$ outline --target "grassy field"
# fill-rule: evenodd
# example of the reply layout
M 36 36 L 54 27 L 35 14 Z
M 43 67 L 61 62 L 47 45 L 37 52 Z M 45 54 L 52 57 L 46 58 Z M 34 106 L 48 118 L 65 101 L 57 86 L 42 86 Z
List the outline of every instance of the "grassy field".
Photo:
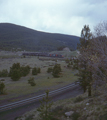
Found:
M 66 68 L 67 64 L 64 60 L 57 60 L 57 63 L 61 65 L 62 70 L 61 74 L 59 78 L 53 78 L 52 74 L 47 72 L 48 67 L 52 66 L 56 63 L 56 59 L 51 59 L 47 58 L 43 59 L 41 56 L 42 60 L 39 60 L 38 57 L 28 57 L 24 58 L 20 56 L 17 55 L 19 54 L 8 53 L 6 58 L 6 54 L 4 55 L 5 57 L 4 59 L 3 54 L 0 54 L 2 58 L 0 60 L 0 71 L 4 69 L 7 69 L 9 71 L 13 63 L 20 63 L 21 66 L 29 65 L 31 68 L 36 67 L 40 67 L 41 69 L 41 73 L 37 75 L 33 76 L 32 75 L 30 70 L 30 74 L 25 77 L 21 77 L 20 80 L 16 81 L 12 81 L 10 77 L 9 77 L 2 78 L 4 79 L 5 79 L 4 83 L 5 83 L 7 95 L 4 95 L 0 96 L 0 102 L 5 99 L 10 99 L 11 97 L 12 101 L 13 101 L 20 99 L 22 97 L 32 95 L 32 94 L 40 92 L 40 93 L 47 89 L 51 90 L 56 89 L 63 86 L 73 82 L 77 80 L 77 77 L 73 74 L 76 72 L 71 70 L 73 69 Z M 36 86 L 31 86 L 28 84 L 28 80 L 30 77 L 34 77 L 35 83 L 36 81 Z

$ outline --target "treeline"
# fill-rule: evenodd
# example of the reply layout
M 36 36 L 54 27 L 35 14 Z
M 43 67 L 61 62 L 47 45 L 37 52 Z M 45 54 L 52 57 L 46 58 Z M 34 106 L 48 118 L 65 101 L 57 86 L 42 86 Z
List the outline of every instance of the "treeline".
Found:
M 0 77 L 11 77 L 12 80 L 15 81 L 19 80 L 21 77 L 25 77 L 26 76 L 30 73 L 30 69 L 31 69 L 29 65 L 25 66 L 21 66 L 20 63 L 15 63 L 11 66 L 13 67 L 10 67 L 10 69 L 9 73 L 7 69 L 2 69 L 4 70 L 0 71 Z M 32 70 L 32 75 L 36 75 L 41 72 L 41 69 L 39 68 L 34 67 Z

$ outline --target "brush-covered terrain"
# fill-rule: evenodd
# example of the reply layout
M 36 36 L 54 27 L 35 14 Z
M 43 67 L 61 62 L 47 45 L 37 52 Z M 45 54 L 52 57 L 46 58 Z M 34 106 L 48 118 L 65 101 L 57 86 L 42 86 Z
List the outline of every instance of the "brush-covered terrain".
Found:
M 60 100 L 56 102 L 55 101 L 52 107 L 51 106 L 52 113 L 54 117 L 54 119 L 52 120 L 67 120 L 67 116 L 64 114 L 67 112 L 72 112 L 71 117 L 70 115 L 69 120 L 107 120 L 107 84 L 106 84 L 102 86 L 101 86 L 96 90 L 93 89 L 92 91 L 92 95 L 91 97 L 87 97 L 87 92 L 83 94 L 73 98 L 62 100 Z M 33 111 L 28 112 L 23 115 L 19 117 L 18 116 L 16 120 L 38 120 L 40 119 L 39 114 L 40 114 L 37 110 L 36 108 L 32 110 Z
M 1 51 L 0 54 L 0 70 L 1 72 L 4 68 L 5 69 L 9 72 L 10 70 L 10 66 L 11 68 L 14 63 L 20 63 L 20 66 L 30 66 L 30 72 L 27 76 L 23 77 L 22 76 L 19 80 L 15 81 L 12 80 L 11 77 L 0 77 L 0 81 L 4 83 L 5 85 L 4 94 L 2 95 L 0 95 L 0 105 L 7 104 L 5 103 L 12 102 L 26 98 L 39 94 L 44 93 L 44 90 L 49 89 L 49 90 L 53 90 L 71 83 L 77 80 L 77 78 L 79 77 L 75 76 L 76 71 L 74 71 L 70 68 L 67 67 L 66 58 L 55 58 L 47 57 L 29 56 L 24 56 L 26 57 L 21 56 L 22 52 L 17 52 Z M 56 63 L 61 65 L 61 70 L 60 77 L 56 78 L 53 77 L 52 73 L 47 73 L 47 71 L 49 67 L 53 67 Z M 32 69 L 35 67 L 42 69 L 40 73 L 36 75 L 32 75 Z M 35 86 L 30 86 L 32 85 L 28 84 L 28 80 L 32 77 L 33 77 L 36 84 Z M 67 51 L 62 53 L 69 57 L 73 55 L 74 55 L 74 52 L 69 52 L 69 54 L 68 55 Z M 76 55 L 77 55 L 76 51 L 75 54 Z
M 79 38 L 78 36 L 68 35 L 52 33 L 48 33 L 35 30 L 21 26 L 13 24 L 7 23 L 0 23 L 0 49 L 5 50 L 18 50 L 35 51 L 50 51 L 57 50 L 58 48 L 62 46 L 66 46 L 73 50 L 76 50 L 77 46 L 78 41 L 79 43 Z

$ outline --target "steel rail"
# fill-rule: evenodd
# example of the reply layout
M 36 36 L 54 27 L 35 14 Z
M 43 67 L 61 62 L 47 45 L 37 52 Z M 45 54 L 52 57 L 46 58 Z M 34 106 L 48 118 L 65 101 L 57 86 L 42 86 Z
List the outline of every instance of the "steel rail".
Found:
M 29 98 L 15 102 L 4 105 L 0 106 L 0 111 L 3 111 L 14 108 L 15 107 L 27 104 L 28 103 L 34 102 L 36 100 L 43 98 L 46 94 L 45 93 L 43 94 Z M 74 83 L 71 84 L 63 87 L 49 92 L 49 96 L 55 95 L 60 93 L 61 92 L 65 91 L 71 88 L 72 87 L 74 87 L 78 85 Z

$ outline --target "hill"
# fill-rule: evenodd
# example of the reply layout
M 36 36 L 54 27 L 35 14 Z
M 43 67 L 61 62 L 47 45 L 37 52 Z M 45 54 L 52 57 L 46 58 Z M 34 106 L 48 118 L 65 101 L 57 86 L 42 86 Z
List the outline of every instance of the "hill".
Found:
M 66 46 L 73 50 L 75 50 L 77 46 L 77 44 L 79 41 L 79 37 L 70 35 L 58 34 L 54 33 L 50 33 L 42 32 L 28 28 L 21 26 L 13 24 L 7 23 L 0 23 L 0 49 L 9 50 L 15 49 L 17 48 L 22 50 L 33 51 L 50 51 L 57 50 L 57 48 L 62 46 Z

